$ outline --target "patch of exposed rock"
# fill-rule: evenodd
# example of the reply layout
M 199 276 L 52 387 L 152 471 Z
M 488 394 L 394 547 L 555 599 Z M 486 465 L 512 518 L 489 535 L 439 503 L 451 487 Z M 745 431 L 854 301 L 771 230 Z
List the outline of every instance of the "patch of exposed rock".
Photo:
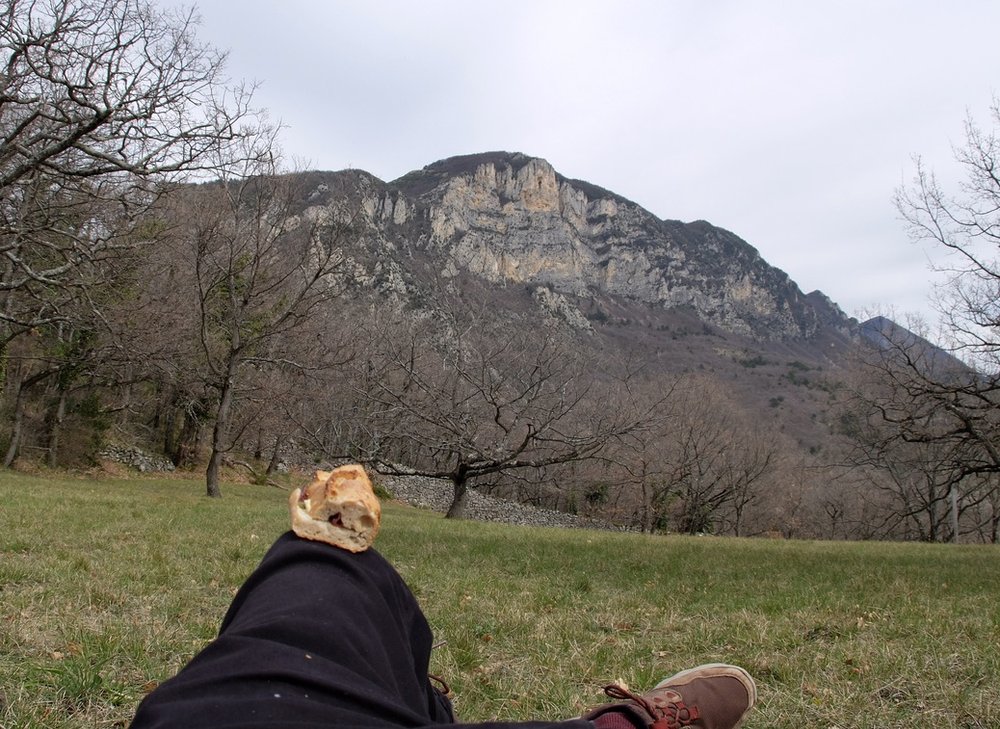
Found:
M 542 310 L 551 316 L 565 322 L 573 328 L 579 331 L 592 332 L 593 328 L 590 322 L 581 312 L 578 308 L 569 303 L 563 295 L 553 291 L 550 287 L 542 286 L 533 290 L 532 297 Z

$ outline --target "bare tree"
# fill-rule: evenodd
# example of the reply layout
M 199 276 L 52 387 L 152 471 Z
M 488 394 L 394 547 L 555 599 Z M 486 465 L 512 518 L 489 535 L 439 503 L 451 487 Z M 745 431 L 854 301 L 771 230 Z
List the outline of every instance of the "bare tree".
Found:
M 64 425 L 75 423 L 80 429 L 84 410 L 94 426 L 104 421 L 108 410 L 91 397 L 122 373 L 117 372 L 119 347 L 105 336 L 104 321 L 97 311 L 105 306 L 107 295 L 114 296 L 107 286 L 64 301 L 64 319 L 39 325 L 30 331 L 30 336 L 18 337 L 7 343 L 3 384 L 12 403 L 10 410 L 10 434 L 3 466 L 10 467 L 19 456 L 23 445 L 43 452 L 50 467 L 59 466 Z M 86 453 L 75 447 L 78 457 L 93 455 L 93 449 Z M 37 415 L 33 418 L 24 417 L 29 409 Z M 90 444 L 97 445 L 97 437 L 91 437 Z
M 947 254 L 940 269 L 948 275 L 936 292 L 935 304 L 944 322 L 946 352 L 931 345 L 918 325 L 913 333 L 885 319 L 871 335 L 872 345 L 863 366 L 870 376 L 857 393 L 860 415 L 855 415 L 855 443 L 863 459 L 880 470 L 881 477 L 895 493 L 896 512 L 911 520 L 921 513 L 926 521 L 916 531 L 922 538 L 937 539 L 947 532 L 957 539 L 963 512 L 983 512 L 995 497 L 996 474 L 1000 474 L 1000 298 L 1000 175 L 997 168 L 1000 161 L 1000 104 L 995 100 L 991 110 L 992 130 L 984 131 L 971 119 L 967 120 L 965 146 L 956 150 L 956 158 L 966 173 L 955 195 L 947 193 L 918 157 L 913 182 L 897 191 L 895 202 L 913 240 L 932 242 Z
M 468 486 L 478 479 L 596 457 L 611 441 L 637 427 L 637 420 L 620 408 L 612 378 L 604 379 L 598 363 L 581 358 L 556 330 L 539 330 L 537 322 L 487 315 L 459 306 L 447 306 L 443 321 L 421 316 L 405 322 L 379 319 L 372 323 L 365 357 L 357 359 L 353 383 L 356 396 L 350 418 L 365 427 L 336 435 L 353 439 L 349 446 L 353 454 L 384 472 L 415 474 L 451 480 L 455 495 L 447 516 L 462 516 L 466 504 Z M 343 443 L 327 445 L 329 450 L 343 449 Z
M 747 515 L 764 496 L 764 486 L 767 479 L 778 467 L 780 448 L 773 434 L 759 431 L 744 421 L 734 424 L 732 440 L 722 463 L 720 478 L 722 489 L 729 492 L 728 502 L 720 515 L 719 523 L 723 532 L 737 536 L 744 536 L 747 531 Z
M 764 434 L 755 434 L 738 413 L 739 407 L 723 395 L 716 384 L 704 378 L 687 376 L 664 391 L 668 394 L 652 426 L 631 433 L 616 456 L 627 475 L 626 479 L 636 486 L 641 497 L 640 523 L 643 529 L 652 531 L 673 528 L 685 533 L 713 532 L 722 529 L 738 534 L 743 530 L 746 508 L 760 496 L 762 482 L 776 465 L 777 445 Z
M 247 152 L 259 153 L 248 140 L 259 139 L 268 125 L 262 113 L 251 108 L 252 88 L 231 85 L 223 74 L 224 55 L 196 41 L 193 14 L 159 9 L 144 0 L 11 0 L 0 7 L 0 350 L 6 358 L 42 355 L 10 371 L 19 373 L 7 462 L 11 462 L 21 443 L 20 408 L 30 390 L 54 387 L 54 408 L 48 420 L 50 460 L 57 458 L 60 429 L 69 391 L 91 376 L 96 354 L 109 352 L 96 335 L 102 328 L 99 289 L 117 285 L 124 260 L 154 239 L 144 215 L 175 182 L 214 173 L 222 159 L 228 164 Z M 26 337 L 32 340 L 26 347 L 10 347 L 13 340 Z
M 958 540 L 965 513 L 978 511 L 991 497 L 987 475 L 998 472 L 994 443 L 1000 412 L 992 403 L 993 393 L 980 390 L 988 378 L 923 338 L 921 322 L 911 321 L 906 329 L 887 319 L 876 319 L 869 334 L 870 346 L 862 350 L 852 394 L 841 416 L 841 428 L 851 443 L 846 455 L 849 466 L 861 469 L 871 489 L 883 492 L 881 517 L 872 516 L 879 534 L 932 541 Z
M 1000 222 L 1000 134 L 1000 100 L 995 99 L 991 109 L 992 129 L 984 130 L 971 118 L 965 122 L 965 146 L 956 150 L 956 158 L 965 173 L 956 195 L 948 194 L 918 156 L 915 176 L 911 184 L 897 190 L 895 202 L 913 240 L 931 242 L 947 252 L 946 262 L 939 267 L 948 277 L 937 293 L 936 307 L 954 336 L 953 350 L 982 373 L 996 373 L 1000 364 L 1000 339 L 997 335 L 1000 328 Z
M 669 529 L 669 512 L 676 499 L 672 489 L 671 466 L 665 455 L 671 447 L 670 430 L 679 417 L 678 407 L 683 398 L 677 395 L 679 387 L 684 387 L 684 378 L 653 376 L 638 379 L 629 386 L 633 397 L 622 403 L 621 407 L 635 406 L 643 402 L 656 401 L 660 403 L 640 427 L 634 429 L 614 442 L 601 466 L 606 471 L 598 475 L 598 489 L 604 484 L 614 484 L 614 493 L 601 496 L 601 500 L 613 501 L 615 517 L 649 533 Z
M 263 120 L 250 107 L 250 89 L 229 86 L 223 75 L 223 55 L 196 41 L 193 16 L 156 9 L 143 0 L 56 0 L 52 2 L 10 0 L 0 12 L 0 252 L 0 318 L 7 326 L 2 342 L 19 333 L 65 316 L 63 304 L 74 288 L 102 281 L 101 263 L 121 249 L 136 245 L 141 234 L 133 224 L 169 181 L 215 168 L 222 150 L 257 134 Z
M 881 492 L 886 497 L 877 501 L 869 500 L 868 519 L 880 536 L 893 536 L 924 541 L 947 541 L 958 537 L 959 504 L 964 500 L 959 494 L 963 483 L 962 474 L 954 467 L 955 454 L 941 451 L 942 443 L 906 443 L 882 423 L 869 423 L 865 431 L 854 433 L 854 447 L 849 454 L 851 466 L 863 480 L 857 487 L 873 492 Z
M 976 519 L 975 530 L 983 541 L 995 544 L 1000 543 L 1000 486 L 997 474 L 990 473 L 978 477 L 973 487 L 973 493 L 982 494 L 982 499 L 976 499 L 979 505 L 973 512 Z
M 348 226 L 340 222 L 314 223 L 291 215 L 298 196 L 293 177 L 276 175 L 271 161 L 250 168 L 266 174 L 237 174 L 205 185 L 190 187 L 172 197 L 164 213 L 170 231 L 161 261 L 164 277 L 172 280 L 176 296 L 167 300 L 177 308 L 190 307 L 190 315 L 177 324 L 194 326 L 176 333 L 189 347 L 188 364 L 196 373 L 193 378 L 204 385 L 213 426 L 206 477 L 207 495 L 220 497 L 219 470 L 224 455 L 238 442 L 257 411 L 269 373 L 316 369 L 333 349 L 314 346 L 321 333 L 309 330 L 341 291 L 336 277 L 343 259 L 341 237 Z M 235 418 L 241 407 L 247 418 Z
M 1000 421 L 1000 297 L 1000 150 L 1000 103 L 995 99 L 991 109 L 992 130 L 983 130 L 970 118 L 966 123 L 966 143 L 955 154 L 966 174 L 957 195 L 948 195 L 918 157 L 914 182 L 897 191 L 896 203 L 914 241 L 929 241 L 947 252 L 946 281 L 937 291 L 936 305 L 949 333 L 948 349 L 970 366 L 964 369 L 942 362 L 929 361 L 931 356 L 904 339 L 888 337 L 884 348 L 890 351 L 895 371 L 903 374 L 895 377 L 896 386 L 905 390 L 910 402 L 920 407 L 915 420 L 932 409 L 940 412 L 946 425 L 934 434 L 908 434 L 907 438 L 965 440 L 974 456 L 967 469 L 969 473 L 1000 471 L 1000 451 L 996 446 Z M 886 411 L 891 420 L 900 421 L 906 414 Z

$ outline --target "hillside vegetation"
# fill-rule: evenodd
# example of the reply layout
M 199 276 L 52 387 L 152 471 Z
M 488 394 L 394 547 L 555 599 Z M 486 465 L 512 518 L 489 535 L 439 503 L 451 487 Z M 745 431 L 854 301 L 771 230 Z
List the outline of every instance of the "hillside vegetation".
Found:
M 643 535 L 516 527 L 441 519 L 439 515 L 389 503 L 377 547 L 396 564 L 422 603 L 439 641 L 431 670 L 446 677 L 457 695 L 457 710 L 465 721 L 572 716 L 600 700 L 600 685 L 616 678 L 641 688 L 672 672 L 701 662 L 728 661 L 743 665 L 758 679 L 761 702 L 746 727 L 997 727 L 1000 723 L 1000 589 L 996 575 L 998 547 L 878 543 L 844 543 Z M 234 591 L 286 526 L 285 493 L 273 488 L 227 484 L 227 500 L 206 500 L 188 481 L 153 479 L 107 480 L 32 477 L 0 472 L 0 726 L 11 729 L 126 726 L 141 695 L 176 671 L 212 638 Z

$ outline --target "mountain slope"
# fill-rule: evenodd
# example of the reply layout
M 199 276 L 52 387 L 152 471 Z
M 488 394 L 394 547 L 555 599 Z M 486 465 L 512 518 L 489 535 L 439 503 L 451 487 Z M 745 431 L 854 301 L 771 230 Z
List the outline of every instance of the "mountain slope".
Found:
M 686 310 L 712 326 L 761 341 L 808 340 L 828 328 L 846 335 L 853 324 L 838 307 L 817 291 L 806 296 L 785 273 L 765 262 L 754 248 L 734 234 L 703 221 L 688 223 L 659 219 L 636 204 L 592 184 L 562 177 L 544 160 L 514 153 L 495 152 L 446 159 L 385 184 L 364 172 L 310 173 L 318 179 L 306 199 L 307 214 L 317 216 L 348 198 L 361 204 L 367 217 L 363 238 L 367 251 L 355 253 L 373 281 L 389 281 L 398 293 L 434 283 L 426 277 L 448 280 L 463 272 L 499 287 L 515 284 L 545 287 L 555 295 L 580 300 L 607 295 L 621 302 L 636 302 L 664 310 Z M 571 311 L 575 304 L 559 302 L 568 317 L 586 313 Z

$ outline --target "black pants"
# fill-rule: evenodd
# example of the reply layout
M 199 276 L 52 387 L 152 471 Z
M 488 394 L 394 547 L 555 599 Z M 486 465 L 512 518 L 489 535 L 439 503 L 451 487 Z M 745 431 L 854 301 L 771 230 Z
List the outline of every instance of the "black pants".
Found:
M 141 703 L 132 725 L 133 729 L 170 727 L 175 729 L 369 727 L 417 727 L 455 723 L 450 704 L 427 679 L 432 633 L 412 593 L 392 566 L 373 549 L 356 555 L 325 544 L 303 540 L 288 533 L 279 538 L 237 594 L 224 619 L 219 636 L 174 677 L 161 685 Z M 591 722 L 580 721 L 466 725 L 482 727 L 592 729 Z

